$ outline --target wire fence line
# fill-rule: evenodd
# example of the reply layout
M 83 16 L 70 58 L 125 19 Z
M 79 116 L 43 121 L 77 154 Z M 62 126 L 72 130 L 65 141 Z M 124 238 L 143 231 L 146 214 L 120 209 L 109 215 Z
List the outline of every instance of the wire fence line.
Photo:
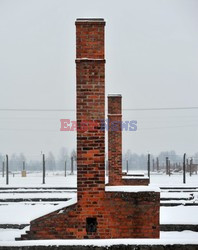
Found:
M 0 108 L 0 111 L 4 111 L 21 112 L 56 112 L 76 112 L 76 109 L 44 109 L 38 108 L 40 109 L 32 108 Z M 121 110 L 126 111 L 162 111 L 179 110 L 198 110 L 198 106 L 194 106 L 190 107 L 162 107 L 144 108 L 124 108 Z

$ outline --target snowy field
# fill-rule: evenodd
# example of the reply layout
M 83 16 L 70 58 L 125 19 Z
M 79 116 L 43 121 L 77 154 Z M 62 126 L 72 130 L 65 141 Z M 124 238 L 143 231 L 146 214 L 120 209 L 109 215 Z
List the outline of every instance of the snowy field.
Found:
M 176 174 L 169 176 L 168 176 L 164 174 L 151 174 L 151 185 L 156 185 L 160 187 L 194 187 L 198 187 L 198 175 L 195 175 L 189 176 L 189 174 L 186 175 L 186 184 L 183 184 L 183 175 L 181 174 Z
M 198 243 L 198 233 L 196 232 L 187 231 L 179 232 L 161 232 L 160 235 L 160 239 L 118 239 L 84 240 L 54 240 L 24 241 L 14 241 L 14 237 L 19 237 L 21 233 L 23 233 L 29 228 L 27 228 L 23 230 L 6 230 L 0 231 L 0 236 L 4 240 L 0 242 L 0 246 L 49 246 L 68 245 L 66 246 L 80 245 L 87 246 L 85 245 L 98 246 L 102 246 L 121 245 L 119 244 L 128 245 L 137 245 L 135 244 L 144 245 L 156 245 L 179 244 L 190 244 L 197 245 Z
M 76 187 L 77 183 L 76 173 L 73 175 L 69 175 L 71 174 L 67 173 L 67 177 L 64 177 L 64 172 L 47 172 L 46 174 L 46 178 L 45 183 L 47 184 L 42 184 L 42 173 L 27 173 L 27 177 L 21 177 L 20 173 L 15 174 L 15 176 L 11 175 L 10 174 L 9 181 L 9 185 L 6 185 L 6 181 L 5 177 L 3 178 L 0 177 L 0 187 L 55 187 Z M 184 186 L 191 187 L 198 187 L 198 175 L 195 175 L 189 176 L 189 174 L 186 175 L 186 184 L 183 184 L 183 178 L 182 174 L 175 174 L 170 176 L 164 175 L 166 174 L 151 173 L 151 185 L 157 186 L 160 187 L 167 187 L 165 186 L 172 187 L 186 187 Z M 144 172 L 134 171 L 133 172 L 129 172 L 129 174 L 140 173 L 144 173 Z M 147 173 L 145 171 L 145 175 L 145 177 Z M 106 180 L 107 182 L 107 178 L 106 176 Z
M 0 179 L 0 225 L 5 224 L 29 224 L 31 220 L 72 203 L 76 202 L 76 175 L 68 175 L 64 178 L 64 173 L 58 172 L 60 173 L 48 173 L 46 177 L 46 184 L 42 184 L 42 175 L 39 173 L 28 173 L 27 176 L 22 178 L 19 174 L 14 176 L 10 174 L 9 185 L 5 185 L 5 177 Z M 186 184 L 181 183 L 183 180 L 182 175 L 173 175 L 169 177 L 164 174 L 152 174 L 151 176 L 151 183 L 149 189 L 155 189 L 159 187 L 169 187 L 169 189 L 162 189 L 161 194 L 161 203 L 168 203 L 181 202 L 182 204 L 178 206 L 161 206 L 160 213 L 160 224 L 189 224 L 198 225 L 198 175 L 188 176 L 187 174 Z M 198 232 L 186 231 L 180 232 L 161 232 L 160 237 L 161 242 L 165 241 L 170 242 L 174 241 L 180 243 L 181 240 L 190 243 L 198 243 Z M 9 228 L 10 229 L 0 229 L 0 245 L 10 244 L 7 241 L 13 244 L 14 239 L 24 233 L 29 228 L 27 227 L 21 230 Z M 196 206 L 184 206 L 186 203 L 194 203 Z M 128 240 L 134 242 L 130 244 L 136 244 L 137 240 Z M 50 201 L 54 199 L 61 199 L 61 201 Z M 180 189 L 174 190 L 173 187 L 179 187 Z M 17 199 L 23 199 L 20 202 L 16 202 Z M 187 186 L 189 189 L 181 189 Z M 37 198 L 37 202 L 33 200 Z
M 20 174 L 15 174 L 15 176 L 11 175 L 10 174 L 9 181 L 9 185 L 6 185 L 6 178 L 0 178 L 0 187 L 76 187 L 77 183 L 77 181 L 76 174 L 72 175 L 68 174 L 65 178 L 63 172 L 47 172 L 45 182 L 47 184 L 42 184 L 42 173 L 27 173 L 27 177 L 23 177 L 22 178 Z

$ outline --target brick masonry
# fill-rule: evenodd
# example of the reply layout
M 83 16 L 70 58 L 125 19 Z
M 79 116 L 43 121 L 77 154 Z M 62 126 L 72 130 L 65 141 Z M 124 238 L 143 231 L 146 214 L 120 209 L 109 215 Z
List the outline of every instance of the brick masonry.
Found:
M 159 201 L 160 203 L 159 193 L 151 192 L 126 193 L 120 192 L 105 192 L 105 198 L 97 201 L 96 204 L 91 205 L 81 204 L 80 203 L 52 213 L 37 219 L 31 222 L 31 228 L 29 233 L 21 239 L 66 239 L 101 238 L 159 238 Z M 93 232 L 87 233 L 86 228 L 86 218 L 97 218 L 97 231 Z
M 108 156 L 109 178 L 109 185 L 123 185 L 122 178 L 122 123 L 122 104 L 122 96 L 117 94 L 113 94 L 115 95 L 108 95 Z
M 141 185 L 145 186 L 149 185 L 149 178 L 131 178 L 129 179 L 122 179 L 122 185 Z
M 114 238 L 159 238 L 159 217 L 160 195 L 158 192 L 127 192 L 105 192 L 105 132 L 102 128 L 101 122 L 105 117 L 105 84 L 104 77 L 105 73 L 104 46 L 104 29 L 105 23 L 103 19 L 77 19 L 76 24 L 76 30 L 77 38 L 76 42 L 77 48 L 76 71 L 77 75 L 77 179 L 78 203 L 46 215 L 35 220 L 31 221 L 30 230 L 27 234 L 21 236 L 21 240 L 46 239 L 81 239 Z M 82 128 L 84 121 L 94 122 L 94 126 L 87 126 L 86 130 Z
M 149 178 L 142 177 L 136 178 L 133 176 L 134 177 L 128 178 L 123 177 L 128 175 L 127 174 L 126 172 L 125 175 L 122 171 L 122 116 L 122 96 L 119 94 L 110 94 L 112 95 L 108 95 L 108 161 L 109 177 L 109 181 L 108 185 L 148 185 L 149 183 Z

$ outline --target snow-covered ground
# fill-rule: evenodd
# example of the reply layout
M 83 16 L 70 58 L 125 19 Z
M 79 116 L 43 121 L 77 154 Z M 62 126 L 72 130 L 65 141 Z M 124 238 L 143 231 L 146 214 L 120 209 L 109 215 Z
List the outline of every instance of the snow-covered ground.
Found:
M 62 172 L 47 172 L 46 177 L 45 184 L 42 184 L 42 174 L 40 173 L 29 173 L 28 172 L 27 177 L 21 177 L 19 173 L 13 177 L 13 175 L 9 175 L 9 185 L 6 185 L 6 178 L 4 177 L 5 178 L 0 177 L 0 187 L 2 188 L 7 187 L 5 188 L 18 187 L 31 187 L 36 188 L 51 187 L 49 188 L 58 187 L 67 187 L 71 188 L 72 187 L 76 187 L 77 183 L 77 178 L 76 173 L 73 175 L 67 174 L 67 177 L 64 177 L 64 173 Z M 151 173 L 151 182 L 150 180 L 151 185 L 149 186 L 166 187 L 194 187 L 194 189 L 198 191 L 198 175 L 194 175 L 190 177 L 191 176 L 187 175 L 186 180 L 186 184 L 183 184 L 183 177 L 181 174 L 171 175 L 170 177 L 164 174 Z M 8 192 L 9 190 L 8 191 L 4 190 L 3 192 Z M 131 173 L 137 173 L 135 172 L 128 172 Z
M 25 228 L 27 229 L 19 230 L 7 230 L 1 231 L 0 229 L 0 238 L 3 238 L 3 241 L 0 241 L 0 246 L 40 246 L 45 245 L 43 246 L 47 246 L 68 245 L 66 246 L 80 245 L 87 246 L 85 245 L 98 246 L 102 246 L 121 245 L 119 244 L 126 245 L 159 245 L 164 244 L 162 245 L 169 244 L 190 244 L 197 245 L 198 243 L 198 233 L 196 232 L 187 231 L 179 232 L 161 232 L 160 235 L 160 239 L 114 239 L 86 240 L 43 240 L 33 241 L 35 240 L 27 241 L 14 241 L 15 236 L 20 236 L 18 235 L 25 233 L 23 232 L 29 228 Z
M 42 198 L 46 199 L 61 198 L 59 199 L 67 198 L 71 198 L 75 197 L 76 193 L 76 191 L 72 191 L 74 192 L 67 192 L 65 195 L 65 192 L 53 193 L 13 193 L 0 193 L 0 200 L 3 199 L 30 199 L 35 198 L 42 199 Z
M 54 211 L 73 204 L 76 203 L 76 197 L 64 202 L 59 202 L 59 204 L 57 205 L 47 204 L 49 203 L 43 204 L 45 203 L 40 204 L 40 203 L 32 205 L 27 203 L 10 203 L 3 205 L 0 206 L 0 224 L 29 224 L 31 220 L 32 220 L 39 217 Z
M 189 174 L 186 175 L 186 184 L 183 184 L 183 175 L 181 174 L 175 174 L 170 176 L 163 174 L 151 174 L 151 178 L 150 182 L 152 185 L 156 185 L 162 187 L 182 187 L 198 187 L 198 175 L 195 175 L 189 176 Z
M 76 194 L 75 189 L 71 190 L 62 189 L 56 190 L 55 187 L 76 187 L 76 175 L 68 175 L 64 178 L 64 173 L 49 173 L 46 177 L 46 184 L 42 184 L 42 177 L 41 173 L 28 173 L 27 177 L 21 177 L 20 175 L 10 176 L 9 181 L 9 185 L 5 185 L 5 178 L 0 177 L 0 200 L 7 199 L 31 199 L 35 198 L 42 199 L 49 199 L 58 198 L 65 199 L 69 198 L 69 201 L 60 201 L 56 202 L 57 206 L 49 202 L 33 202 L 29 201 L 17 202 L 0 202 L 0 224 L 29 224 L 31 220 L 55 210 L 76 202 Z M 169 199 L 171 200 L 161 202 L 178 202 L 178 198 L 181 203 L 190 202 L 198 202 L 198 175 L 191 176 L 187 175 L 186 184 L 183 184 L 183 179 L 182 175 L 173 175 L 169 177 L 164 174 L 151 174 L 151 183 L 148 190 L 158 190 L 158 187 L 189 187 L 189 189 L 185 189 L 185 192 L 177 192 L 181 189 L 174 190 L 174 189 L 169 190 L 163 189 L 161 192 L 161 198 Z M 198 206 L 182 206 L 164 207 L 160 207 L 160 224 L 191 224 L 198 225 Z M 189 231 L 185 231 L 181 232 L 161 232 L 160 241 L 161 243 L 165 241 L 168 242 L 181 243 L 181 240 L 189 243 L 198 242 L 198 233 Z M 0 229 L 0 245 L 6 245 L 8 240 L 12 245 L 14 238 L 18 237 L 28 229 L 26 228 L 22 230 L 16 229 Z M 139 240 L 130 240 L 124 240 L 125 244 L 129 241 L 129 244 L 136 244 Z M 107 241 L 99 241 L 99 244 L 105 245 Z M 60 241 L 64 244 L 71 244 L 67 241 Z M 49 188 L 54 188 L 54 189 L 44 190 L 41 188 Z M 116 239 L 111 241 L 116 244 Z M 21 189 L 15 190 L 13 189 L 18 187 Z M 33 188 L 26 190 L 29 187 Z M 14 188 L 12 189 L 5 189 L 6 188 Z M 141 239 L 141 245 L 143 242 Z M 78 244 L 84 244 L 83 242 Z
M 62 172 L 47 172 L 46 177 L 45 184 L 42 184 L 42 173 L 27 173 L 27 177 L 23 177 L 22 178 L 20 174 L 15 175 L 15 177 L 12 175 L 9 176 L 9 185 L 6 185 L 6 178 L 4 177 L 5 178 L 0 177 L 0 187 L 76 187 L 77 183 L 77 180 L 76 173 L 73 175 L 67 174 L 67 177 L 64 177 L 64 173 Z M 198 189 L 198 175 L 193 175 L 190 177 L 188 173 L 186 176 L 186 184 L 183 184 L 183 178 L 182 174 L 175 174 L 170 176 L 163 174 L 155 173 L 151 173 L 151 177 L 150 181 L 151 185 L 157 186 L 160 187 L 186 187 L 184 186 L 191 187 L 197 187 Z M 134 173 L 138 173 L 135 171 L 133 172 L 129 172 L 130 174 Z M 146 171 L 145 173 L 145 178 L 146 176 Z
M 180 237 L 184 237 L 184 238 L 193 240 L 198 238 L 198 234 L 197 232 L 193 232 L 189 231 L 185 230 L 187 231 L 179 232 L 160 232 L 160 238 L 164 240 L 167 239 L 179 239 Z M 0 229 L 0 239 L 2 239 L 5 241 L 14 241 L 15 237 L 20 237 L 20 235 L 25 233 L 25 231 L 29 230 L 29 226 L 28 226 L 23 229 L 19 230 L 20 229 Z
M 161 195 L 160 193 L 161 198 L 173 198 L 171 199 L 178 198 L 182 198 L 180 199 L 184 198 L 187 199 L 185 198 L 190 198 L 191 196 L 191 192 L 189 193 L 185 192 L 184 194 L 184 192 L 178 193 L 173 192 L 161 191 Z
M 60 173 L 52 172 L 53 173 L 48 172 L 46 176 L 45 183 L 46 184 L 42 184 L 42 174 L 40 173 L 27 173 L 27 177 L 21 177 L 19 174 L 14 176 L 12 175 L 9 176 L 9 185 L 6 185 L 6 179 L 5 177 L 3 178 L 0 177 L 0 187 L 76 187 L 77 183 L 77 179 L 76 174 L 74 175 L 69 175 L 69 174 L 65 177 L 64 178 L 64 173 Z
M 160 223 L 163 224 L 197 224 L 198 226 L 198 206 L 184 206 L 180 205 L 182 206 L 168 207 L 161 207 L 160 210 Z
M 25 234 L 26 231 L 29 230 L 29 226 L 25 227 L 25 228 L 20 230 L 18 229 L 0 229 L 0 241 L 8 241 L 14 241 L 16 237 L 20 237 L 22 235 L 20 234 Z M 0 243 L 1 246 L 1 242 Z

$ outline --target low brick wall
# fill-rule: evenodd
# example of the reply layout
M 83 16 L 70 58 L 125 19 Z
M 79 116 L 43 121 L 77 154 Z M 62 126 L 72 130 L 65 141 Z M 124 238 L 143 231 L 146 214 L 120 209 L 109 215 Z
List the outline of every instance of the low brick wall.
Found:
M 144 177 L 144 176 L 143 172 L 141 175 L 141 173 L 137 174 L 135 173 L 133 174 L 125 172 L 122 172 L 123 177 L 124 176 L 128 176 L 139 177 Z
M 160 227 L 160 231 L 181 231 L 179 232 L 186 230 L 195 231 L 193 232 L 198 232 L 198 225 L 188 224 L 161 224 Z
M 123 185 L 145 185 L 145 186 L 149 185 L 149 178 L 136 178 L 132 177 L 134 178 L 126 178 L 128 179 L 122 178 Z
M 30 227 L 30 231 L 27 235 L 23 235 L 21 239 L 25 240 L 50 239 L 94 239 L 101 238 L 105 239 L 112 238 L 159 238 L 159 217 L 160 193 L 156 192 L 105 192 L 105 197 L 98 200 L 93 198 L 94 194 L 90 197 L 86 196 L 76 204 L 44 216 L 32 221 Z M 94 218 L 96 225 L 96 231 L 94 227 L 92 232 L 87 232 L 87 218 Z

